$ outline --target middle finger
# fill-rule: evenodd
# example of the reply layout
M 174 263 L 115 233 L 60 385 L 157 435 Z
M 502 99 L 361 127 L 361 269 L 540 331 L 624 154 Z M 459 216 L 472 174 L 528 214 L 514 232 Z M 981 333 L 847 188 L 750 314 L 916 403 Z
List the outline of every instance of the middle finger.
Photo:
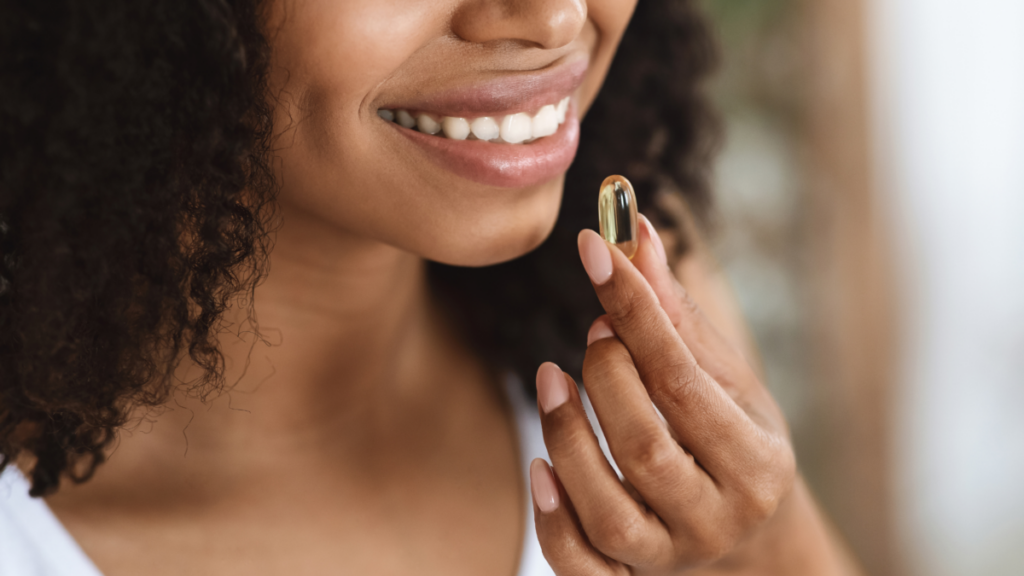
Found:
M 762 433 L 724 390 L 704 372 L 662 308 L 650 285 L 620 250 L 607 244 L 592 230 L 584 230 L 579 237 L 581 257 L 616 333 L 628 349 L 641 379 L 651 398 L 680 439 L 681 443 L 717 481 L 744 474 L 753 460 L 749 457 L 762 447 L 756 444 Z
M 629 352 L 617 337 L 608 337 L 593 341 L 588 347 L 583 366 L 583 382 L 607 440 L 610 451 L 623 474 L 645 501 L 671 529 L 685 528 L 697 518 L 713 516 L 721 505 L 721 497 L 710 477 L 672 436 L 658 415 L 641 381 Z
M 560 481 L 574 507 L 588 539 L 600 552 L 627 565 L 651 567 L 672 558 L 672 542 L 666 529 L 656 514 L 644 508 L 629 495 L 605 457 L 585 413 L 575 385 L 570 377 L 553 364 L 545 362 L 537 372 L 538 398 L 544 437 L 552 463 Z

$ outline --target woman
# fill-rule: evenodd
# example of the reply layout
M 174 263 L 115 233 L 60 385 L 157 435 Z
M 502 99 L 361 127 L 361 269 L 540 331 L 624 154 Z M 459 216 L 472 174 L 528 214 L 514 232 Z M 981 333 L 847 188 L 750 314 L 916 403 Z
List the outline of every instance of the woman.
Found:
M 84 574 L 396 574 L 843 573 L 846 563 L 798 477 L 783 417 L 742 354 L 743 333 L 699 248 L 686 214 L 705 215 L 710 118 L 697 88 L 712 63 L 706 30 L 689 2 L 444 0 L 439 2 L 171 0 L 6 7 L 3 19 L 3 115 L 0 448 L 6 467 L 0 521 L 0 563 L 9 573 Z M 672 240 L 668 248 L 644 218 L 633 262 L 591 232 L 599 179 L 618 171 L 633 177 L 644 210 Z M 557 366 L 581 377 L 620 479 L 590 428 L 575 380 Z M 528 408 L 516 374 L 540 402 Z M 635 7 L 634 22 L 611 64 Z M 669 261 L 690 290 L 674 282 Z

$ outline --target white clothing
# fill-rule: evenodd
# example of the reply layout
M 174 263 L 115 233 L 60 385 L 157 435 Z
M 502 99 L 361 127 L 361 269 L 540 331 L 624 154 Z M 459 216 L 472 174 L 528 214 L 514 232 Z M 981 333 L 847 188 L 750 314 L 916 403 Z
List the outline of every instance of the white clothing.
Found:
M 13 465 L 9 465 L 0 477 L 0 576 L 102 576 L 97 569 L 49 509 L 44 500 L 28 497 L 29 483 Z
M 0 576 L 103 576 L 100 572 L 50 510 L 43 499 L 28 497 L 29 482 L 12 464 L 0 476 Z M 529 464 L 537 457 L 548 459 L 547 452 L 535 403 L 527 398 L 519 381 L 509 377 L 505 382 L 509 399 L 513 408 L 519 443 L 522 469 L 525 476 L 526 528 L 519 568 L 517 576 L 555 576 L 544 558 L 535 531 L 532 498 L 529 493 Z

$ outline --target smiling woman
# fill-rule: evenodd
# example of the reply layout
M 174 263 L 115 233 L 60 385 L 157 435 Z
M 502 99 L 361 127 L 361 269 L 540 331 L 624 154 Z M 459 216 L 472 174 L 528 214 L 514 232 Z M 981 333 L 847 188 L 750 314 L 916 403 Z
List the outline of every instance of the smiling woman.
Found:
M 843 560 L 795 471 L 785 423 L 749 365 L 741 331 L 699 250 L 695 227 L 710 207 L 705 179 L 715 131 L 698 85 L 714 63 L 707 31 L 691 2 L 446 0 L 440 1 L 212 0 L 125 2 L 4 5 L 0 20 L 0 350 L 0 574 L 360 573 L 471 574 L 677 573 L 725 568 L 791 574 L 839 573 Z M 584 228 L 597 224 L 597 185 L 613 171 L 630 176 L 643 210 L 635 265 Z M 550 362 L 522 389 L 546 359 L 583 378 L 611 454 L 601 454 L 573 382 Z M 683 274 L 686 290 L 669 274 L 669 260 Z M 667 251 L 651 220 L 672 240 Z M 538 392 L 539 412 L 526 398 Z

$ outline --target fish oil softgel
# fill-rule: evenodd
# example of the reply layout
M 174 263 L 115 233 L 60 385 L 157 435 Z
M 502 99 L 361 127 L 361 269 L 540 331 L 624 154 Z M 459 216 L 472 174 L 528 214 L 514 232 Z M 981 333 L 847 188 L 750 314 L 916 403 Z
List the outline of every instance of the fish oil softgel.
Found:
M 618 247 L 628 258 L 632 259 L 638 249 L 638 228 L 636 198 L 632 185 L 624 176 L 613 175 L 608 177 L 602 182 L 599 193 L 599 217 L 600 235 L 608 242 Z

